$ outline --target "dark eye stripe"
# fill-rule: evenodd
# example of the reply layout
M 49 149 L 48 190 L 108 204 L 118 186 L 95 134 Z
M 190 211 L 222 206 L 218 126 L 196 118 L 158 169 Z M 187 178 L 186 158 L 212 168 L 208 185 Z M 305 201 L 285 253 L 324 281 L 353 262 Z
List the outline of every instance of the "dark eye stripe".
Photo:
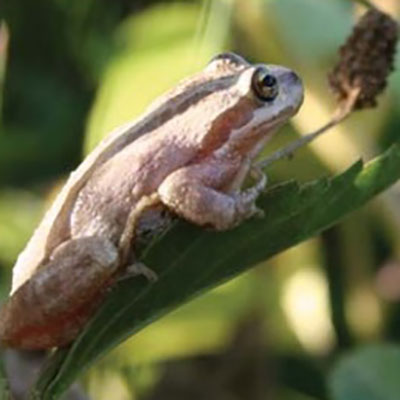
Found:
M 176 89 L 166 93 L 162 96 L 163 100 L 152 111 L 145 115 L 141 123 L 135 124 L 133 128 L 129 133 L 125 131 L 113 140 L 113 144 L 109 143 L 106 150 L 103 158 L 101 164 L 105 162 L 110 158 L 121 150 L 130 143 L 142 136 L 158 128 L 171 118 L 171 116 L 176 117 L 184 113 L 190 107 L 196 106 L 200 102 L 205 100 L 207 97 L 220 91 L 226 90 L 235 85 L 238 79 L 238 75 L 231 75 L 205 81 L 201 78 L 182 85 Z M 173 103 L 174 109 L 170 108 Z M 218 80 L 218 86 L 215 85 Z

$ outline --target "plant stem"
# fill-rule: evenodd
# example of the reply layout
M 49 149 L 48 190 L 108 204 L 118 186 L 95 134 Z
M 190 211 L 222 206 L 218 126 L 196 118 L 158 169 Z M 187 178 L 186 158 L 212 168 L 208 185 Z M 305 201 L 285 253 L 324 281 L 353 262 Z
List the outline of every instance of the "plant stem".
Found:
M 295 151 L 312 141 L 324 133 L 341 122 L 349 116 L 353 110 L 356 101 L 361 89 L 355 88 L 349 95 L 345 103 L 339 106 L 334 113 L 330 121 L 315 131 L 306 135 L 305 135 L 291 143 L 285 147 L 280 149 L 268 157 L 260 160 L 254 164 L 256 168 L 264 169 L 265 168 L 276 161 L 286 157 L 291 157 Z

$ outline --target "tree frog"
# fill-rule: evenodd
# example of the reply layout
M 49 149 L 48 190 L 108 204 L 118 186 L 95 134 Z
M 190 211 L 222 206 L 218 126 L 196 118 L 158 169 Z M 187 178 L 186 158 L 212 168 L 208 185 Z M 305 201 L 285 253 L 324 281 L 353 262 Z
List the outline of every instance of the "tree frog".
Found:
M 298 111 L 303 99 L 303 88 L 300 78 L 290 69 L 275 65 L 251 64 L 236 54 L 226 53 L 217 56 L 200 72 L 182 81 L 174 88 L 156 100 L 140 118 L 115 130 L 96 147 L 70 177 L 17 260 L 14 268 L 11 295 L 0 311 L 0 340 L 3 345 L 27 349 L 42 349 L 66 345 L 74 339 L 97 307 L 107 289 L 119 277 L 128 271 L 142 273 L 152 279 L 152 271 L 139 263 L 135 256 L 135 246 L 141 221 L 154 210 L 165 209 L 199 226 L 222 230 L 230 229 L 257 213 L 255 202 L 267 183 L 264 174 L 253 165 L 253 161 L 276 130 Z M 242 189 L 244 181 L 248 175 L 253 175 L 253 186 Z

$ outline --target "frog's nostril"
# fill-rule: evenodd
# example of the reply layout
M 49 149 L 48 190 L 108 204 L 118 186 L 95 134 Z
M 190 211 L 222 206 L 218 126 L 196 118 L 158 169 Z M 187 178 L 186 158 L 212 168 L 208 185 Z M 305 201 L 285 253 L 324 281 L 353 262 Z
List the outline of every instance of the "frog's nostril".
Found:
M 300 82 L 300 79 L 296 73 L 292 71 L 290 71 L 283 74 L 282 79 L 286 84 L 295 84 Z

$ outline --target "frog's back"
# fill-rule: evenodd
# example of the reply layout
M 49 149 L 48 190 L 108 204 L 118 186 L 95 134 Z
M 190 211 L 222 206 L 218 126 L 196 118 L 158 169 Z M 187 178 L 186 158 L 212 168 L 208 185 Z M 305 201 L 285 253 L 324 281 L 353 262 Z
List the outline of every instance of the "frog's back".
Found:
M 149 108 L 142 118 L 118 128 L 107 137 L 85 160 L 76 171 L 71 174 L 67 182 L 23 251 L 19 256 L 13 270 L 12 293 L 28 279 L 57 246 L 69 238 L 70 234 L 70 217 L 79 193 L 86 185 L 97 171 L 110 160 L 116 160 L 115 156 L 140 138 L 147 136 L 156 129 L 161 127 L 171 119 L 171 115 L 182 114 L 195 103 L 215 92 L 215 78 L 212 71 L 208 74 L 202 72 L 186 80 L 165 95 L 155 101 Z M 217 75 L 225 79 L 223 84 L 219 83 L 219 89 L 230 86 L 234 77 L 231 70 L 227 69 L 226 71 L 217 71 Z M 146 193 L 137 185 L 139 195 Z M 194 124 L 201 121 L 193 120 Z M 181 138 L 185 134 L 180 132 Z M 104 178 L 103 183 L 108 182 Z M 155 184 L 159 181 L 154 180 Z
M 156 191 L 163 180 L 173 171 L 189 163 L 196 154 L 196 146 L 181 145 L 177 139 L 179 135 L 165 134 L 164 128 L 144 136 L 129 145 L 98 168 L 79 192 L 71 211 L 70 228 L 71 237 L 102 236 L 117 244 L 124 228 L 128 215 L 142 197 L 150 195 Z
M 35 271 L 40 264 L 49 254 L 55 247 L 67 238 L 69 234 L 68 221 L 70 210 L 75 200 L 77 195 L 95 169 L 111 157 L 113 153 L 123 147 L 127 140 L 133 141 L 144 133 L 139 120 L 139 125 L 135 122 L 127 124 L 118 128 L 109 135 L 85 160 L 70 176 L 50 208 L 47 212 L 25 248 L 20 254 L 13 269 L 13 276 L 11 294 L 28 279 Z M 122 135 L 124 132 L 129 134 Z
M 167 116 L 168 112 L 160 108 L 151 109 L 138 120 L 132 121 L 119 127 L 112 132 L 92 151 L 78 168 L 71 173 L 67 181 L 32 236 L 26 247 L 20 254 L 13 269 L 13 276 L 11 294 L 28 279 L 29 279 L 44 259 L 48 257 L 52 250 L 69 237 L 69 219 L 71 210 L 80 191 L 90 179 L 93 173 L 116 154 L 141 137 L 149 133 L 154 125 L 153 121 L 156 119 L 160 125 Z

